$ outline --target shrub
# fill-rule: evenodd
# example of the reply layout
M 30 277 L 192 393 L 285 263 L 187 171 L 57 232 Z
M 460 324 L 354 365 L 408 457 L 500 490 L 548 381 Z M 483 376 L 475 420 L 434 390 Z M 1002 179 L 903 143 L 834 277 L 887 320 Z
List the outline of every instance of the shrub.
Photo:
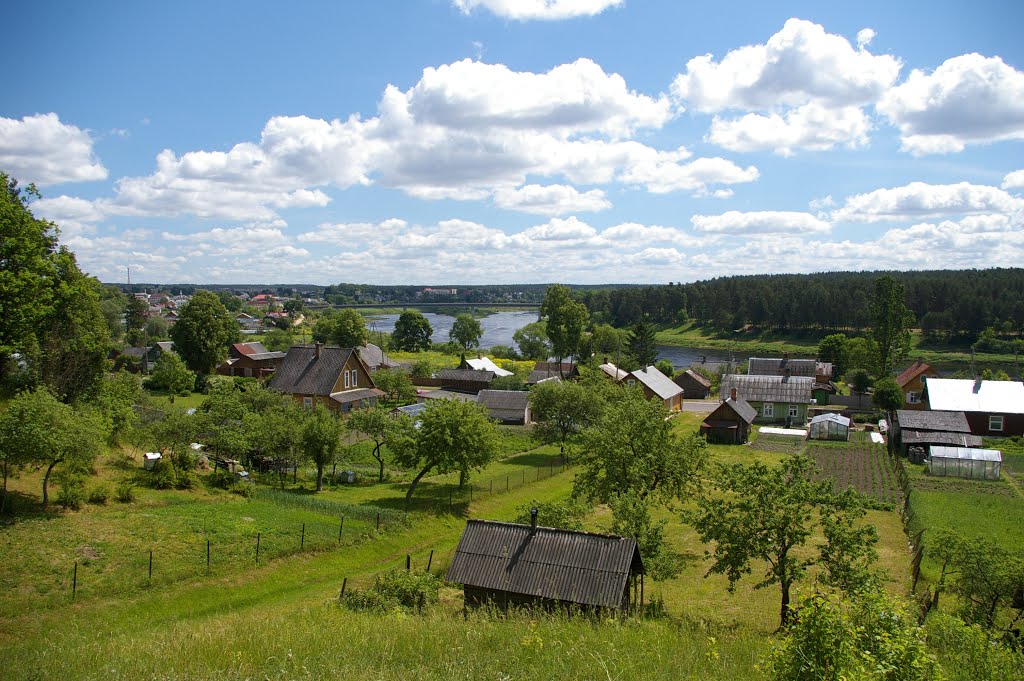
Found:
M 151 485 L 157 489 L 171 489 L 175 487 L 177 483 L 177 473 L 173 464 L 168 458 L 164 457 L 156 461 L 152 471 Z
M 118 484 L 115 490 L 115 498 L 122 503 L 131 503 L 135 501 L 135 484 L 128 480 L 124 480 Z
M 373 587 L 364 591 L 353 590 L 346 592 L 342 605 L 354 610 L 366 610 L 385 611 L 400 608 L 414 609 L 423 604 L 435 603 L 438 599 L 438 594 L 441 584 L 440 579 L 431 573 L 415 573 L 397 569 L 393 569 L 377 575 Z
M 181 490 L 190 490 L 195 488 L 199 485 L 199 480 L 197 474 L 190 470 L 178 470 L 175 486 Z
M 433 374 L 433 366 L 430 360 L 426 359 L 415 361 L 410 370 L 410 374 L 412 378 L 430 378 Z
M 255 497 L 257 491 L 255 484 L 248 482 L 238 482 L 231 484 L 230 489 L 232 493 L 237 494 L 247 499 Z
M 208 482 L 215 487 L 226 490 L 230 489 L 233 484 L 233 475 L 222 469 L 218 469 L 207 477 Z
M 105 483 L 101 483 L 95 487 L 89 492 L 88 499 L 89 504 L 104 505 L 109 501 L 111 494 L 111 490 L 109 485 Z
M 66 508 L 76 510 L 80 508 L 86 497 L 83 478 L 79 475 L 75 474 L 67 474 L 61 476 L 59 482 L 60 487 L 56 499 L 57 503 Z

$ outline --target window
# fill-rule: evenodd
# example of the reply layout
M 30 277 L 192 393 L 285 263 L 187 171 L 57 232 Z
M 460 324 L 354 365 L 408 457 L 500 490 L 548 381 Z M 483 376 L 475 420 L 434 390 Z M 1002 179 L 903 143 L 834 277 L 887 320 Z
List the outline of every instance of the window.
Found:
M 765 418 L 772 418 L 774 415 L 774 403 L 764 403 L 762 409 L 762 416 Z
M 798 405 L 796 404 L 790 404 L 788 408 L 788 416 L 792 418 L 797 418 L 799 414 Z
M 636 380 L 632 378 L 629 378 L 627 382 L 628 386 L 632 387 L 636 385 Z
M 303 404 L 304 408 L 309 409 L 313 409 L 313 398 L 307 396 L 303 398 Z
M 358 370 L 351 370 L 351 384 L 353 388 L 358 387 Z
M 1003 431 L 1003 415 L 989 415 L 989 430 L 992 431 L 999 432 Z
M 349 370 L 346 369 L 344 372 L 344 386 L 347 390 L 350 386 L 350 374 Z
M 906 395 L 906 400 L 908 404 L 918 404 L 921 402 L 920 395 L 920 391 L 909 391 Z

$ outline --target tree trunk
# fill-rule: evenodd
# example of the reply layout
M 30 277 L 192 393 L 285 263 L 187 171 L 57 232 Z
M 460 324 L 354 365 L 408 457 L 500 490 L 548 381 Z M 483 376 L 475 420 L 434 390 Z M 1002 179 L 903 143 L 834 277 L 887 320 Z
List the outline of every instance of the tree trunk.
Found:
M 459 485 L 459 489 L 463 488 L 466 481 L 467 476 L 467 472 L 464 468 L 460 470 Z
M 384 462 L 383 457 L 380 453 L 380 444 L 376 444 L 373 454 L 379 465 L 379 477 L 378 479 L 382 484 L 384 475 Z
M 57 459 L 48 466 L 42 485 L 42 507 L 45 512 L 48 502 L 48 484 L 49 478 L 55 466 L 63 460 L 61 459 Z
M 789 621 L 790 610 L 789 606 L 790 602 L 790 584 L 786 581 L 782 581 L 781 584 L 782 595 L 781 599 L 780 628 L 784 628 L 788 625 Z
M 322 492 L 323 473 L 324 465 L 318 462 L 317 465 L 316 492 Z
M 413 480 L 406 495 L 406 509 L 409 505 L 414 491 L 418 483 L 433 466 L 433 463 L 431 462 L 419 472 Z

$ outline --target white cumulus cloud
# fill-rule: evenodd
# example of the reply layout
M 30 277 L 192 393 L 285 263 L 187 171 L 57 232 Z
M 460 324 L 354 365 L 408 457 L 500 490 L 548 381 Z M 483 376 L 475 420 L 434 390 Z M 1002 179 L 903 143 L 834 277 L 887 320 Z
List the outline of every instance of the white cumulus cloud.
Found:
M 70 124 L 62 123 L 56 113 L 45 113 L 16 119 L 0 117 L 0 167 L 12 176 L 26 184 L 32 182 L 41 185 L 50 185 L 68 182 L 93 181 L 106 179 L 108 172 L 94 154 L 92 137 L 88 132 Z
M 604 190 L 597 189 L 581 192 L 571 185 L 550 185 L 544 186 L 532 184 L 517 188 L 498 188 L 494 194 L 494 204 L 502 208 L 545 215 L 561 215 L 577 212 L 595 212 L 612 208 L 612 203 L 606 199 Z
M 987 214 L 1009 215 L 1024 208 L 1024 199 L 1017 198 L 998 188 L 964 182 L 946 185 L 936 185 L 920 182 L 914 182 L 900 187 L 881 189 L 848 197 L 842 207 L 832 212 L 833 222 L 867 222 L 900 221 Z
M 521 20 L 539 19 L 544 20 L 556 20 L 573 18 L 583 16 L 594 16 L 609 8 L 621 5 L 624 0 L 452 0 L 452 4 L 464 14 L 468 14 L 478 8 L 483 8 L 502 18 Z
M 1009 189 L 1024 188 L 1024 168 L 1007 174 L 1004 178 L 1001 185 L 1002 189 Z
M 700 232 L 707 232 L 729 234 L 784 234 L 784 235 L 828 232 L 832 229 L 829 223 L 808 213 L 781 211 L 759 211 L 749 212 L 729 211 L 719 215 L 692 215 L 691 220 L 694 229 Z
M 930 74 L 915 69 L 904 82 L 888 91 L 876 106 L 900 131 L 903 150 L 916 155 L 962 151 L 966 145 L 1013 139 L 1024 139 L 1024 73 L 1008 65 L 999 57 L 987 57 L 974 53 L 948 59 Z
M 857 32 L 856 39 L 857 45 L 859 49 L 863 49 L 867 47 L 877 35 L 873 29 L 869 28 L 864 28 Z
M 829 150 L 838 145 L 854 148 L 865 146 L 868 142 L 868 134 L 872 126 L 869 118 L 861 108 L 855 106 L 828 108 L 816 103 L 810 103 L 788 110 L 783 116 L 777 113 L 763 114 L 750 113 L 735 119 L 714 118 L 708 137 L 709 142 L 733 151 L 744 152 L 771 150 L 783 156 L 789 156 L 801 149 L 820 151 Z

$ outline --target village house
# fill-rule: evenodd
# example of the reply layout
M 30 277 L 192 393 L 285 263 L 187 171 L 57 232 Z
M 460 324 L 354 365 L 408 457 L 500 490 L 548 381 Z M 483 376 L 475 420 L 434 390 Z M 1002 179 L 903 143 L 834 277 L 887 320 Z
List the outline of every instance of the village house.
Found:
M 537 512 L 534 508 L 530 525 L 482 520 L 469 520 L 457 547 L 446 576 L 446 581 L 463 584 L 466 607 L 490 605 L 503 609 L 520 604 L 549 608 L 578 606 L 586 610 L 626 611 L 635 603 L 642 604 L 644 567 L 636 541 L 630 538 L 537 526 Z
M 942 411 L 931 411 L 904 409 L 895 412 L 890 436 L 894 442 L 913 463 L 920 463 L 924 460 L 928 447 L 936 445 L 976 448 L 982 447 L 982 437 L 972 434 L 970 425 L 964 412 Z
M 399 363 L 389 359 L 384 351 L 379 346 L 369 343 L 367 343 L 357 348 L 360 358 L 372 372 L 381 369 L 390 369 L 399 367 Z
M 529 393 L 525 391 L 507 390 L 498 390 L 484 389 L 478 395 L 478 403 L 482 405 L 487 409 L 489 417 L 505 424 L 524 425 L 528 424 L 532 421 L 529 403 Z
M 368 367 L 360 360 L 357 352 L 353 349 L 314 344 L 291 347 L 270 381 L 270 388 L 292 395 L 295 400 L 310 410 L 317 404 L 322 404 L 335 413 L 346 413 L 356 409 L 374 405 L 384 393 L 375 387 Z
M 488 388 L 495 377 L 494 371 L 481 371 L 470 369 L 444 369 L 438 372 L 433 383 L 447 390 L 476 394 Z
M 580 376 L 577 364 L 573 362 L 541 361 L 537 361 L 527 381 L 528 385 L 534 385 L 548 379 L 556 377 L 565 380 L 576 380 Z
M 682 398 L 686 399 L 707 399 L 711 394 L 711 381 L 693 369 L 688 369 L 671 380 L 683 390 Z
M 682 407 L 682 397 L 683 389 L 662 373 L 654 366 L 649 366 L 645 369 L 641 369 L 631 372 L 625 379 L 625 384 L 629 386 L 640 385 L 647 399 L 658 399 L 664 404 L 665 408 L 671 412 L 680 411 Z
M 629 372 L 619 368 L 613 363 L 612 363 L 605 358 L 604 363 L 598 366 L 601 371 L 615 382 L 618 382 L 624 379 L 628 376 Z
M 757 410 L 744 400 L 740 399 L 734 389 L 728 400 L 724 401 L 710 414 L 705 418 L 700 427 L 700 434 L 706 437 L 707 442 L 721 444 L 743 444 L 748 441 L 752 423 L 758 414 Z
M 810 376 L 737 375 L 723 376 L 720 395 L 724 396 L 731 395 L 734 388 L 739 398 L 749 403 L 758 413 L 754 423 L 800 425 L 806 422 L 808 408 L 812 401 L 812 389 L 815 379 Z
M 925 406 L 922 400 L 924 381 L 928 378 L 939 378 L 938 372 L 928 365 L 917 360 L 912 365 L 898 376 L 896 380 L 904 394 L 905 402 L 905 409 L 912 410 L 923 410 Z
M 222 375 L 243 377 L 264 378 L 274 373 L 286 357 L 286 353 L 269 351 L 259 342 L 251 342 L 247 343 L 236 343 L 231 346 L 228 359 L 216 368 L 216 373 Z
M 926 409 L 936 411 L 962 411 L 970 426 L 973 435 L 1002 437 L 1024 435 L 1024 384 L 1019 381 L 1011 381 L 929 378 L 924 381 L 923 400 Z

